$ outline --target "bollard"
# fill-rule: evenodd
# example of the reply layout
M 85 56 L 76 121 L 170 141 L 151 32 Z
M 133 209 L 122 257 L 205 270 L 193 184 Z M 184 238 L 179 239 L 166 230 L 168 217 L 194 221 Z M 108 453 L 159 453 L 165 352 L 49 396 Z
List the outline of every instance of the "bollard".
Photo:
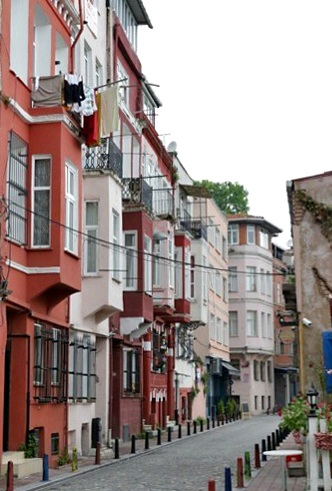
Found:
M 226 467 L 225 470 L 225 491 L 232 491 L 231 471 L 230 467 Z
M 271 436 L 269 434 L 267 437 L 267 449 L 268 451 L 272 450 L 271 440 Z
M 203 420 L 200 420 L 200 430 L 202 433 L 204 429 L 204 425 Z
M 276 429 L 276 445 L 279 446 L 280 446 L 280 430 L 278 429 Z
M 157 445 L 161 445 L 161 430 L 162 429 L 158 428 L 157 433 Z
M 135 454 L 136 452 L 136 439 L 135 435 L 132 435 L 131 440 L 131 454 Z
M 171 442 L 172 440 L 172 427 L 169 426 L 168 429 L 168 442 Z
M 149 448 L 149 433 L 147 430 L 145 433 L 145 450 L 148 450 Z
M 207 418 L 207 430 L 211 429 L 210 428 L 210 418 Z
M 179 439 L 182 438 L 182 426 L 180 423 L 178 426 L 178 437 Z
M 115 459 L 119 459 L 120 455 L 119 454 L 119 438 L 115 438 L 114 445 L 114 457 Z
M 271 433 L 272 443 L 272 450 L 276 450 L 276 439 L 275 432 L 273 432 Z
M 247 451 L 245 453 L 245 460 L 244 458 L 245 466 L 245 476 L 247 479 L 251 478 L 251 468 L 250 453 L 251 452 Z
M 212 428 L 215 428 L 215 420 L 213 416 L 212 423 Z
M 191 432 L 191 429 L 190 422 L 187 422 L 187 436 L 190 436 Z
M 255 444 L 254 450 L 255 452 L 255 468 L 257 469 L 261 467 L 260 459 L 260 455 L 259 444 Z
M 71 463 L 72 472 L 73 472 L 77 471 L 78 467 L 78 457 L 77 450 L 76 446 L 74 446 L 72 452 L 72 465 Z
M 243 488 L 244 486 L 244 479 L 243 464 L 243 460 L 240 456 L 237 460 L 237 487 L 239 488 Z
M 266 450 L 266 442 L 263 438 L 262 443 L 262 461 L 267 461 L 267 457 L 264 453 Z
M 49 458 L 47 454 L 44 454 L 43 457 L 43 468 L 42 481 L 49 481 Z
M 14 470 L 13 463 L 12 461 L 8 461 L 7 468 L 6 488 L 6 491 L 14 491 Z
M 95 465 L 100 465 L 101 461 L 101 443 L 97 441 L 96 446 L 95 461 Z
M 196 420 L 194 420 L 193 425 L 193 433 L 196 434 L 197 432 L 197 424 Z
M 215 491 L 216 489 L 215 485 L 215 481 L 213 480 L 209 480 L 208 483 L 208 491 Z

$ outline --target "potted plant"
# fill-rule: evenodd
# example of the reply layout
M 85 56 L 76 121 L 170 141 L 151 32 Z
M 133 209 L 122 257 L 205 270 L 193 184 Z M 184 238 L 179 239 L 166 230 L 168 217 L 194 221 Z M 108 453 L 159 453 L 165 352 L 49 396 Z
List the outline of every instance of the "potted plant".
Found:
M 299 396 L 295 398 L 286 406 L 282 407 L 282 420 L 279 425 L 280 429 L 287 431 L 292 433 L 296 442 L 300 444 L 302 440 L 301 437 L 302 435 L 306 435 L 307 431 L 308 417 L 309 409 L 309 405 L 304 397 Z
M 225 409 L 223 400 L 220 400 L 217 404 L 217 415 L 218 421 L 223 421 L 225 413 Z

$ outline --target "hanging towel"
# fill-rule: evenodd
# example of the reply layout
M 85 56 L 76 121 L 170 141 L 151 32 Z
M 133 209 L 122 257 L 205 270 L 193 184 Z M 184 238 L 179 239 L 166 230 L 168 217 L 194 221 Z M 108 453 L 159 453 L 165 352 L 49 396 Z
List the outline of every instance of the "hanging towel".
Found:
M 100 137 L 108 137 L 113 132 L 119 130 L 119 114 L 118 97 L 119 89 L 118 84 L 108 88 L 100 93 L 100 107 L 101 111 L 100 118 Z
M 95 94 L 94 89 L 90 87 L 84 86 L 85 98 L 85 99 L 81 104 L 82 110 L 82 114 L 85 116 L 91 116 L 96 110 L 97 112 L 97 108 L 95 100 Z
M 62 99 L 63 77 L 62 75 L 57 75 L 55 76 L 36 77 L 35 82 L 35 86 L 31 93 L 31 98 L 34 104 L 34 107 L 53 107 L 62 105 Z
M 98 111 L 95 111 L 92 115 L 86 116 L 84 116 L 84 121 L 83 128 L 82 132 L 85 138 L 85 143 L 87 147 L 91 147 L 98 146 L 100 143 L 99 135 L 98 118 Z

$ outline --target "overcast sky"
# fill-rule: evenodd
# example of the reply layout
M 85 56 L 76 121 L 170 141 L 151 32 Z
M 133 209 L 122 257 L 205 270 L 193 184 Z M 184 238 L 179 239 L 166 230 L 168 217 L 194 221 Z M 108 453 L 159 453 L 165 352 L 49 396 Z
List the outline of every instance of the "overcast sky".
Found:
M 238 182 L 248 190 L 250 213 L 261 216 L 285 231 L 275 243 L 285 247 L 290 237 L 289 212 L 286 193 L 286 181 L 332 170 L 332 1 L 261 0 L 143 0 L 153 26 L 152 30 L 145 26 L 139 28 L 138 51 L 143 71 L 149 82 L 161 85 L 153 89 L 163 105 L 158 112 L 156 127 L 166 146 L 173 140 L 177 143 L 178 156 L 193 179 L 202 180 Z

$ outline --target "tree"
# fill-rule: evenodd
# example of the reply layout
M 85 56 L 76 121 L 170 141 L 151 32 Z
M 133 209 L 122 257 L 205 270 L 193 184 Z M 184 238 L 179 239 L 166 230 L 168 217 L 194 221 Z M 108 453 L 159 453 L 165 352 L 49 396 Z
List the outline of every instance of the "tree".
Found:
M 248 195 L 248 191 L 243 186 L 238 183 L 233 183 L 228 181 L 223 183 L 208 181 L 210 180 L 204 180 L 200 181 L 196 181 L 195 185 L 203 186 L 208 190 L 219 207 L 225 214 L 246 214 L 249 212 Z

